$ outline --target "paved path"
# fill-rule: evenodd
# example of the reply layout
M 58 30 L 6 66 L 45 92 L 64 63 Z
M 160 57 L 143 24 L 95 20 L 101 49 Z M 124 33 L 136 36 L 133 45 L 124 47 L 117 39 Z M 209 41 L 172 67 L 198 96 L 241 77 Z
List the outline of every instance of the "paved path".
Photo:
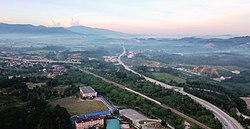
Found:
M 142 126 L 145 124 L 140 124 L 140 121 L 146 120 L 151 121 L 154 123 L 157 122 L 161 122 L 161 120 L 155 119 L 151 119 L 147 117 L 133 109 L 121 109 L 123 110 L 119 110 L 119 112 L 120 116 L 124 116 L 128 118 L 133 121 L 134 124 L 138 127 Z
M 163 104 L 156 100 L 149 97 L 138 92 L 126 87 L 126 86 L 119 84 L 113 81 L 109 80 L 105 78 L 95 74 L 89 71 L 73 65 L 70 65 L 73 67 L 81 71 L 96 77 L 101 79 L 107 83 L 113 84 L 113 85 L 128 91 L 130 92 L 138 95 L 153 102 L 158 105 L 166 109 L 168 109 L 172 111 L 174 113 L 191 122 L 194 123 L 199 126 L 205 129 L 211 129 L 211 128 L 204 124 L 184 114 L 175 109 L 172 108 L 168 106 Z
M 151 82 L 161 86 L 168 89 L 171 89 L 180 93 L 184 95 L 186 95 L 193 99 L 195 101 L 203 106 L 209 110 L 212 111 L 215 116 L 216 116 L 223 126 L 224 129 L 244 129 L 240 123 L 230 116 L 223 111 L 219 108 L 212 104 L 202 99 L 195 96 L 184 91 L 183 88 L 179 87 L 172 86 L 161 82 L 152 78 L 150 78 L 139 73 L 131 69 L 127 66 L 121 61 L 121 57 L 125 55 L 126 53 L 125 47 L 123 45 L 123 50 L 122 54 L 119 55 L 118 60 L 119 64 L 121 64 L 125 69 L 134 73 L 142 77 Z

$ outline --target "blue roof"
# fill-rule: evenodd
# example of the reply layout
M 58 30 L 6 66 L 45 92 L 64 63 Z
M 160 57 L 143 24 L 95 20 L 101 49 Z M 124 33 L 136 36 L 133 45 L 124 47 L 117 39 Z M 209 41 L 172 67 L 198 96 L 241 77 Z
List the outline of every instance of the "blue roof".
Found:
M 72 124 L 74 124 L 74 123 L 77 117 L 78 118 L 85 119 L 86 118 L 95 116 L 104 115 L 111 114 L 111 111 L 109 110 L 104 110 L 106 111 L 97 112 L 86 114 L 84 114 L 80 116 L 75 116 L 71 117 Z
M 78 117 L 84 117 L 84 118 L 96 116 L 103 115 L 111 114 L 111 111 L 110 110 L 106 110 L 104 111 L 98 112 L 88 113 L 90 114 L 85 114 L 81 116 Z
M 106 123 L 107 121 L 107 124 L 106 129 L 120 129 L 120 124 L 119 120 L 115 119 L 107 119 Z

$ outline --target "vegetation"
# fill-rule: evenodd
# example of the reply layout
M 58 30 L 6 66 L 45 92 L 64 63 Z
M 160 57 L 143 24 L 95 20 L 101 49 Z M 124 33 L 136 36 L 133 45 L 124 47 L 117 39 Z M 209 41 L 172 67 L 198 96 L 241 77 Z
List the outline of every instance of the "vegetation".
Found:
M 170 81 L 174 81 L 178 83 L 183 83 L 187 82 L 183 79 L 172 75 L 167 73 L 157 73 L 155 72 L 151 74 L 157 79 L 164 82 L 170 83 Z
M 178 129 L 184 128 L 184 120 L 178 116 L 174 114 L 169 110 L 167 110 L 157 105 L 156 105 L 152 102 L 136 95 L 114 86 L 106 83 L 103 83 L 103 81 L 97 78 L 94 78 L 78 71 L 73 70 L 69 70 L 67 73 L 62 76 L 58 76 L 58 83 L 62 84 L 68 82 L 73 84 L 76 83 L 83 83 L 87 85 L 91 85 L 95 89 L 99 92 L 98 93 L 106 97 L 114 104 L 121 107 L 128 108 L 132 108 L 141 111 L 142 113 L 152 117 L 158 118 L 166 121 Z M 70 79 L 73 78 L 75 79 Z
M 119 83 L 123 84 L 128 87 L 146 95 L 159 101 L 165 104 L 177 109 L 182 112 L 206 124 L 212 128 L 221 128 L 221 126 L 218 120 L 214 119 L 214 118 L 213 114 L 198 104 L 193 101 L 193 100 L 186 96 L 184 96 L 171 90 L 166 89 L 146 81 L 140 77 L 132 73 L 127 71 L 122 67 L 115 68 L 114 66 L 108 66 L 110 67 L 105 67 L 105 69 L 100 68 L 102 67 L 97 67 L 97 70 L 92 70 L 95 72 L 99 75 L 103 76 L 109 79 Z M 119 70 L 117 73 L 117 69 Z
M 248 127 L 250 122 L 250 120 L 248 119 L 244 119 L 243 117 L 239 116 L 236 115 L 236 108 L 241 112 L 247 115 L 250 115 L 250 111 L 247 108 L 247 106 L 244 100 L 240 99 L 240 96 L 224 88 L 219 85 L 201 81 L 196 81 L 192 82 L 187 82 L 186 86 L 185 87 L 185 91 L 186 91 L 192 94 L 210 102 L 214 104 L 227 112 L 232 116 L 238 120 L 243 126 Z
M 17 106 L 1 106 L 0 111 L 0 116 L 1 122 L 0 120 L 0 125 L 2 129 L 18 129 L 22 128 L 29 129 L 35 129 L 33 128 L 40 129 L 71 129 L 72 127 L 70 120 L 70 116 L 65 108 L 58 106 L 52 107 L 48 105 L 48 103 L 43 100 L 39 99 L 38 99 L 34 97 L 24 105 L 16 107 Z
M 236 108 L 242 113 L 248 115 L 249 115 L 249 111 L 246 104 L 243 100 L 240 99 L 240 96 L 248 96 L 249 94 L 249 87 L 246 87 L 250 85 L 249 78 L 248 79 L 249 74 L 248 70 L 242 71 L 241 74 L 237 75 L 233 75 L 230 71 L 225 74 L 233 77 L 232 78 L 227 80 L 226 81 L 221 83 L 215 82 L 211 80 L 207 77 L 202 78 L 200 77 L 186 77 L 188 82 L 184 83 L 179 83 L 173 79 L 170 79 L 167 81 L 158 76 L 155 75 L 155 71 L 158 73 L 163 71 L 173 76 L 182 76 L 183 74 L 171 68 L 155 67 L 140 66 L 140 64 L 137 64 L 134 68 L 139 72 L 156 79 L 167 83 L 172 85 L 184 87 L 186 92 L 188 92 L 212 103 L 229 113 L 229 114 L 237 119 L 243 126 L 248 127 L 249 125 L 249 120 L 242 118 L 244 117 L 238 116 L 236 114 Z M 171 63 L 171 61 L 179 61 L 177 60 L 183 57 L 181 57 L 176 59 L 172 57 L 173 55 L 168 56 L 164 58 L 162 54 L 161 56 L 163 58 L 158 58 L 159 60 L 157 61 L 161 61 L 165 63 Z M 142 57 L 144 58 L 148 58 L 149 61 L 150 59 L 151 58 L 146 57 Z M 191 60 L 196 57 L 190 57 Z M 201 62 L 203 61 L 199 62 L 197 63 L 203 63 Z M 234 55 L 229 55 L 232 56 L 236 56 Z M 235 61 L 233 62 L 230 63 L 235 63 Z M 227 56 L 224 58 L 228 58 Z M 207 63 L 202 62 L 205 64 Z

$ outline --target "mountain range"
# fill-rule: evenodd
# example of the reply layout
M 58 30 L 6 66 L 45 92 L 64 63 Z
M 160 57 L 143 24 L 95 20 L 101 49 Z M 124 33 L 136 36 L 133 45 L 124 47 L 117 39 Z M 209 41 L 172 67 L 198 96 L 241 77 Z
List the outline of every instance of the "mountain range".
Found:
M 42 25 L 38 26 L 34 26 L 29 24 L 12 24 L 0 23 L 0 34 L 17 34 L 21 33 L 24 34 L 75 34 L 75 33 L 68 30 L 62 27 L 50 27 L 40 26 Z
M 48 27 L 40 25 L 41 26 L 36 26 L 29 24 L 12 24 L 0 23 L 0 34 L 39 34 L 75 34 L 94 35 L 107 35 L 122 36 L 129 35 L 129 34 L 113 31 L 106 29 L 93 28 L 84 26 L 74 26 L 66 28 L 60 27 Z
M 66 29 L 76 33 L 84 34 L 89 35 L 111 35 L 109 36 L 113 35 L 118 36 L 122 36 L 129 35 L 129 34 L 118 32 L 106 29 L 97 28 L 93 28 L 84 26 L 71 26 L 73 27 L 66 28 Z
M 56 27 L 36 26 L 29 24 L 12 24 L 0 23 L 0 34 L 45 34 L 49 35 L 53 34 L 70 35 L 97 35 L 112 36 L 116 37 L 117 36 L 121 37 L 122 36 L 130 36 L 133 34 L 128 34 L 110 30 L 106 29 L 94 28 L 83 26 L 74 26 L 66 28 L 60 27 Z M 250 36 L 246 36 L 242 37 L 237 37 L 225 39 L 213 38 L 205 38 L 189 37 L 178 39 L 171 39 L 163 38 L 165 39 L 147 38 L 140 38 L 136 40 L 145 41 L 154 41 L 167 42 L 165 41 L 177 42 L 187 44 L 191 44 L 195 45 L 199 44 L 202 45 L 207 48 L 220 48 L 235 47 L 246 48 L 250 48 Z

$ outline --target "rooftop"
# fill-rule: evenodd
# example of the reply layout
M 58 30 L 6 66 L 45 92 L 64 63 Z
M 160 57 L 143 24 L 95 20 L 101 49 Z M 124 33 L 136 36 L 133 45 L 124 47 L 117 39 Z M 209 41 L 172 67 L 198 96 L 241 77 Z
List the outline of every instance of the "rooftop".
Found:
M 76 119 L 76 123 L 86 122 L 98 120 L 104 119 L 104 117 L 100 116 L 97 116 L 93 117 L 89 117 L 84 119 L 82 118 L 78 118 Z
M 96 93 L 96 92 L 92 87 L 88 86 L 86 87 L 80 87 L 80 89 L 83 93 L 87 94 L 85 93 Z
M 107 119 L 107 124 L 106 129 L 120 129 L 120 125 L 119 120 L 115 119 Z

